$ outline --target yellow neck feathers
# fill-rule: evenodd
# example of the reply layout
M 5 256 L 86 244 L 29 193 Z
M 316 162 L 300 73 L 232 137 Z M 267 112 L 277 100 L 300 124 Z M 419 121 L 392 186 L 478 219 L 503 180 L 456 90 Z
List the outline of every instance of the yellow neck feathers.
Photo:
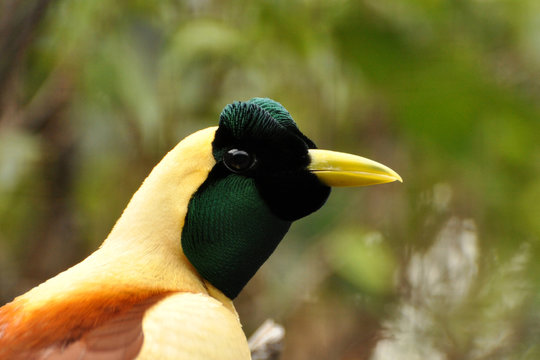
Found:
M 46 301 L 52 297 L 58 297 L 63 292 L 83 291 L 90 286 L 94 287 L 104 283 L 159 292 L 163 291 L 216 292 L 199 275 L 187 259 L 182 251 L 180 238 L 189 201 L 193 194 L 205 180 L 215 163 L 212 153 L 212 143 L 217 127 L 211 127 L 197 132 L 187 137 L 168 153 L 159 164 L 155 167 L 131 200 L 111 232 L 100 248 L 85 260 L 27 293 L 32 299 Z

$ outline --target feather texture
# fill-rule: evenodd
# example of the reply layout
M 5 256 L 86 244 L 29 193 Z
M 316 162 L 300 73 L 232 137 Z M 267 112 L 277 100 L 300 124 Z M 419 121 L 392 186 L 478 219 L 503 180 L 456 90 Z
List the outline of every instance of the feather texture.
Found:
M 36 306 L 27 298 L 22 297 L 0 308 L 0 323 L 2 327 L 0 334 L 0 359 L 99 359 L 116 353 L 115 359 L 129 359 L 125 355 L 137 353 L 142 343 L 141 323 L 145 311 L 165 296 L 142 290 L 122 290 L 105 286 L 100 292 L 84 292 L 60 296 L 43 306 Z
M 149 310 L 143 321 L 143 330 L 145 335 L 144 344 L 138 359 L 150 360 L 155 359 L 223 360 L 240 360 L 251 359 L 250 353 L 246 338 L 237 317 L 219 301 L 210 296 L 203 294 L 179 293 L 167 297 Z
M 212 142 L 217 128 L 213 127 L 196 132 L 179 143 L 154 169 L 134 196 L 102 246 L 82 262 L 22 295 L 0 309 L 0 360 L 36 359 L 119 360 L 136 358 L 144 341 L 154 359 L 170 359 L 167 355 L 160 356 L 156 347 L 148 348 L 149 338 L 158 341 L 167 349 L 166 341 L 173 341 L 169 346 L 178 345 L 182 335 L 190 336 L 192 323 L 199 327 L 193 330 L 209 342 L 203 331 L 212 331 L 193 320 L 165 322 L 168 315 L 162 308 L 181 313 L 193 310 L 199 315 L 217 319 L 220 324 L 233 327 L 222 329 L 247 348 L 247 344 L 231 301 L 201 277 L 183 253 L 180 238 L 190 198 L 205 180 L 215 163 L 212 153 Z M 157 304 L 151 313 L 153 320 L 142 326 L 146 311 Z M 171 334 L 165 334 L 156 321 L 163 321 Z M 193 308 L 193 299 L 205 299 L 199 308 Z M 182 298 L 182 292 L 190 296 Z M 194 337 L 184 343 L 190 344 Z M 215 347 L 214 353 L 220 353 Z M 222 345 L 227 343 L 217 340 Z

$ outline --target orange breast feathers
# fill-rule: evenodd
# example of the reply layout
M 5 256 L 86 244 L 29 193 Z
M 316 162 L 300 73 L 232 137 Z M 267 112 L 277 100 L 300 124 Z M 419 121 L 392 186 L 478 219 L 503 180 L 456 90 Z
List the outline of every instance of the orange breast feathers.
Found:
M 147 309 L 170 293 L 166 292 L 112 289 L 108 291 L 101 289 L 97 291 L 82 291 L 50 300 L 45 303 L 37 304 L 22 296 L 0 308 L 0 360 L 9 359 L 53 359 L 62 352 L 62 358 L 67 358 L 68 352 L 89 354 L 93 351 L 110 352 L 119 352 L 124 355 L 118 358 L 125 358 L 128 352 L 136 356 L 142 344 L 142 318 Z

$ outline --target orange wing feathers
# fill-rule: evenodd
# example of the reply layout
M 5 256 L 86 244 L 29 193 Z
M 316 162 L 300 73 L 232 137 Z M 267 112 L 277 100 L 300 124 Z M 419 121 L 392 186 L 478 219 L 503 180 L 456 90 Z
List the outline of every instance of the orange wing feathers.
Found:
M 22 296 L 0 308 L 0 359 L 34 358 L 41 359 L 53 359 L 62 352 L 63 358 L 74 350 L 80 349 L 86 352 L 96 351 L 100 352 L 115 351 L 123 352 L 122 347 L 135 347 L 136 355 L 142 344 L 142 319 L 145 311 L 154 304 L 170 293 L 166 292 L 131 290 L 114 290 L 106 291 L 101 290 L 94 292 L 80 292 L 72 296 L 43 304 L 35 307 Z M 81 358 L 80 354 L 73 358 Z

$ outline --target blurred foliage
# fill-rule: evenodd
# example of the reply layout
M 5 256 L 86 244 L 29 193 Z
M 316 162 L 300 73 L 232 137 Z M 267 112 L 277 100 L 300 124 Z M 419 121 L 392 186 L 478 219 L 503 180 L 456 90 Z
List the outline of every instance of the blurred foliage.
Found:
M 285 324 L 287 331 L 284 359 L 536 359 L 540 357 L 540 269 L 536 260 L 540 254 L 540 3 L 534 0 L 361 0 L 315 1 L 178 0 L 117 2 L 68 0 L 1 1 L 0 11 L 0 304 L 84 258 L 100 244 L 147 173 L 174 144 L 194 130 L 216 124 L 223 105 L 261 95 L 282 102 L 303 130 L 323 148 L 354 152 L 380 161 L 400 172 L 406 183 L 359 189 L 336 189 L 324 209 L 294 225 L 289 235 L 236 301 L 247 334 L 270 316 Z

